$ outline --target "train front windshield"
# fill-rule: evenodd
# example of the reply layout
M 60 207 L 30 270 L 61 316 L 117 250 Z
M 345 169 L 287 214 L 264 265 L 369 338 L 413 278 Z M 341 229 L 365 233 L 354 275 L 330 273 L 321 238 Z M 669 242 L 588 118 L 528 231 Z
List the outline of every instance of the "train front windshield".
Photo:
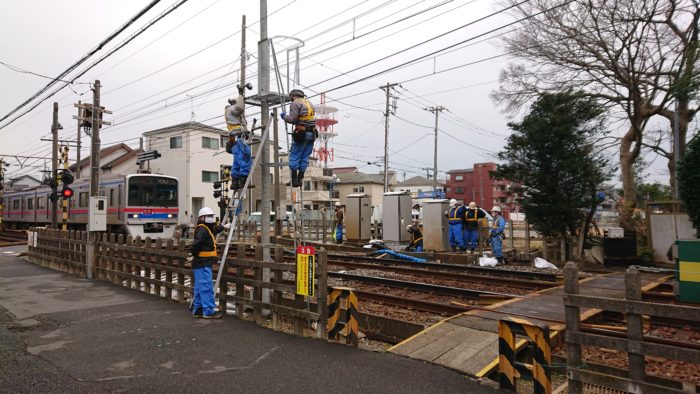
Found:
M 169 207 L 178 207 L 177 184 L 176 179 L 153 176 L 134 176 L 129 179 L 128 188 L 128 206 L 146 206 Z

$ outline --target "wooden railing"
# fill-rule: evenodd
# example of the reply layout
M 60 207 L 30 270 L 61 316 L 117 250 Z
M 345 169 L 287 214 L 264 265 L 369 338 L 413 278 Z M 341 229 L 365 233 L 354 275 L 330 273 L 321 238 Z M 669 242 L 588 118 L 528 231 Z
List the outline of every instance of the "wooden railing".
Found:
M 644 336 L 642 316 L 676 319 L 691 322 L 700 322 L 700 308 L 680 305 L 654 303 L 642 301 L 640 273 L 633 266 L 625 272 L 625 299 L 616 299 L 579 294 L 578 271 L 574 263 L 568 262 L 565 268 L 565 293 L 564 297 L 566 324 L 566 334 L 567 364 L 569 383 L 569 393 L 574 394 L 583 393 L 583 383 L 596 385 L 633 393 L 683 393 L 682 387 L 677 388 L 655 384 L 648 381 L 645 371 L 645 355 L 700 364 L 700 350 L 691 344 L 674 343 Z M 629 362 L 628 377 L 615 376 L 587 369 L 582 356 L 582 346 L 590 346 L 611 349 L 627 353 Z M 627 335 L 615 335 L 609 331 L 591 328 L 581 329 L 580 308 L 592 308 L 624 314 L 627 325 Z
M 221 311 L 226 311 L 228 301 L 234 302 L 236 315 L 242 318 L 245 308 L 252 308 L 254 321 L 261 323 L 265 314 L 271 313 L 275 330 L 280 328 L 280 322 L 286 318 L 292 320 L 297 334 L 302 335 L 305 321 L 317 322 L 317 336 L 326 338 L 326 320 L 327 289 L 326 252 L 322 249 L 316 253 L 315 297 L 309 299 L 295 294 L 296 288 L 293 281 L 285 281 L 284 277 L 296 278 L 296 264 L 284 263 L 280 245 L 273 248 L 274 253 L 269 261 L 263 261 L 262 247 L 256 246 L 256 256 L 253 260 L 245 257 L 246 245 L 238 245 L 237 249 L 233 248 L 226 261 L 226 271 L 222 276 L 218 296 Z M 102 234 L 96 240 L 96 278 L 122 286 L 182 303 L 189 302 L 192 296 L 193 273 L 186 260 L 189 254 L 184 240 L 135 238 L 112 234 Z M 85 277 L 87 249 L 87 233 L 44 229 L 31 229 L 33 241 L 27 252 L 30 261 L 49 268 Z M 213 267 L 215 277 L 218 272 L 218 264 Z

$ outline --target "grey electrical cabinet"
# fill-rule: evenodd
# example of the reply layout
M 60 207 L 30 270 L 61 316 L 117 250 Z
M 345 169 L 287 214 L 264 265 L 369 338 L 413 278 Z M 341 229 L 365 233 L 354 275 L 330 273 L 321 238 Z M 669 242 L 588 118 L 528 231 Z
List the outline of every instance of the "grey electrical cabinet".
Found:
M 382 217 L 383 237 L 384 242 L 410 242 L 410 236 L 406 228 L 412 221 L 412 200 L 409 192 L 388 192 L 383 195 Z
M 371 218 L 372 212 L 371 203 L 371 199 L 367 194 L 361 193 L 347 195 L 347 200 L 344 220 L 345 224 L 346 238 L 351 241 L 365 241 L 371 239 Z
M 444 199 L 437 199 L 433 200 L 427 200 L 423 201 L 423 242 L 424 250 L 438 252 L 450 250 L 449 249 L 448 220 L 444 213 L 449 209 L 449 201 Z

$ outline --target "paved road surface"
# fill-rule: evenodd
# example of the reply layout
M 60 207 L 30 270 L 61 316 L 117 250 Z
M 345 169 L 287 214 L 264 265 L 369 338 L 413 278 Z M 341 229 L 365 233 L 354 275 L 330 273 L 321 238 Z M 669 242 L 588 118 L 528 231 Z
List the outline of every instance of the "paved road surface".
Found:
M 104 392 L 178 392 L 353 393 L 361 392 L 386 393 L 490 393 L 495 391 L 449 369 L 390 354 L 361 351 L 342 345 L 279 333 L 230 316 L 216 320 L 193 319 L 183 305 L 103 282 L 81 279 L 34 265 L 15 255 L 24 247 L 0 248 L 0 393 L 58 392 L 63 393 Z

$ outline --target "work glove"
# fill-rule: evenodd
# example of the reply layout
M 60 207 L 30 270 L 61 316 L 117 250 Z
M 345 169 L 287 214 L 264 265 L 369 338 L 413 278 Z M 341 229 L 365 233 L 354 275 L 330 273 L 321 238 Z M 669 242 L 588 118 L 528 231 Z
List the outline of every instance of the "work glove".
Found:
M 231 228 L 231 223 L 227 223 L 223 225 L 224 229 L 228 230 L 229 229 Z
M 281 120 L 284 121 L 285 119 L 286 114 L 285 112 L 281 112 L 280 115 Z
M 192 257 L 194 256 L 189 255 L 191 256 L 187 257 L 186 262 L 191 263 L 192 263 L 194 258 Z
M 493 237 L 497 235 L 497 231 L 495 230 L 491 230 L 490 233 L 491 237 Z

